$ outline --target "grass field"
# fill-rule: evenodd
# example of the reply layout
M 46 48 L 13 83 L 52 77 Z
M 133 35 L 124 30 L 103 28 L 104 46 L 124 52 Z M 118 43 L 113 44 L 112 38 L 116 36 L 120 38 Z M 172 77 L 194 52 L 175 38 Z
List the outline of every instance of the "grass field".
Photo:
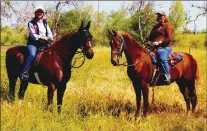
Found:
M 1 101 L 1 131 L 71 131 L 206 131 L 207 128 L 206 123 L 207 114 L 206 113 L 206 63 L 206 49 L 194 49 L 192 48 L 190 53 L 194 56 L 198 63 L 199 71 L 199 80 L 197 86 L 198 104 L 195 114 L 191 114 L 188 118 L 186 115 L 186 107 L 183 97 L 175 83 L 169 86 L 155 87 L 155 105 L 150 105 L 150 109 L 149 116 L 146 118 L 140 118 L 136 120 L 133 118 L 136 109 L 135 100 L 135 94 L 131 82 L 126 73 L 126 67 L 113 67 L 110 61 L 110 48 L 102 47 L 94 47 L 95 57 L 91 60 L 86 60 L 85 64 L 80 69 L 72 69 L 72 77 L 70 81 L 67 85 L 67 89 L 64 96 L 61 116 L 57 114 L 56 97 L 56 93 L 53 102 L 53 112 L 45 112 L 44 109 L 47 102 L 47 89 L 39 85 L 30 84 L 27 90 L 24 101 L 20 101 L 16 97 L 16 101 L 12 104 L 7 101 L 8 83 L 5 66 L 5 54 L 6 48 L 2 48 L 1 53 Z M 173 51 L 189 52 L 188 48 L 174 47 Z M 150 87 L 150 104 L 151 104 L 152 89 Z M 16 92 L 17 93 L 19 86 L 19 80 L 18 82 Z M 122 58 L 122 62 L 124 62 L 124 58 Z

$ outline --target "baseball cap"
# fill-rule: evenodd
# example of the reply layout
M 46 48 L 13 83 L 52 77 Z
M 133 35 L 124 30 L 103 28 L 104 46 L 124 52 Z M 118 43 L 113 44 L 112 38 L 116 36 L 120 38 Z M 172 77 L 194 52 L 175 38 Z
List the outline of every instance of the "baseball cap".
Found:
M 166 16 L 165 12 L 163 11 L 157 11 L 156 14 L 160 14 L 161 15 Z

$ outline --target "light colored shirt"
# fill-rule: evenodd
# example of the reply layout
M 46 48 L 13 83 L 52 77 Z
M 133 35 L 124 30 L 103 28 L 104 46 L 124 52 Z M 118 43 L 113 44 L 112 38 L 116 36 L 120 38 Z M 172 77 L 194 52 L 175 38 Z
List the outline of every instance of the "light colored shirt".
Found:
M 42 36 L 46 36 L 46 30 L 47 27 L 48 36 L 49 38 L 53 39 L 53 36 L 50 28 L 48 24 L 46 25 L 48 26 L 45 28 L 43 21 L 44 20 L 39 20 L 37 23 L 39 30 L 39 34 L 40 35 L 36 34 L 35 29 L 32 23 L 30 21 L 29 23 L 29 27 L 28 25 L 29 30 L 29 34 L 30 36 L 33 40 L 37 40 Z

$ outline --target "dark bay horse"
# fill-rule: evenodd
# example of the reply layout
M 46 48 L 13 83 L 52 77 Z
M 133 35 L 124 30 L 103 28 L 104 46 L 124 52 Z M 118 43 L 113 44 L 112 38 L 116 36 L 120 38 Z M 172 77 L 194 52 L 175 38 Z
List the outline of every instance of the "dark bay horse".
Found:
M 19 99 L 23 99 L 26 90 L 28 85 L 28 81 L 30 82 L 31 83 L 38 84 L 41 82 L 42 85 L 48 86 L 48 90 L 47 94 L 48 100 L 48 106 L 52 103 L 55 89 L 57 89 L 57 100 L 58 110 L 59 114 L 61 111 L 62 99 L 66 88 L 66 84 L 69 80 L 71 76 L 71 61 L 79 47 L 81 48 L 83 53 L 88 59 L 92 59 L 94 54 L 91 45 L 92 36 L 89 31 L 90 21 L 88 23 L 84 28 L 84 22 L 82 21 L 79 29 L 72 32 L 68 34 L 58 41 L 54 42 L 51 47 L 39 53 L 36 57 L 35 64 L 35 68 L 30 67 L 29 74 L 29 79 L 30 80 L 26 81 L 22 80 L 20 82 L 20 87 L 18 95 Z M 15 94 L 15 87 L 17 79 L 22 71 L 25 60 L 28 55 L 27 47 L 23 46 L 17 46 L 11 48 L 7 50 L 6 55 L 6 65 L 9 82 L 9 95 L 12 101 L 14 100 Z M 39 77 L 39 83 L 34 74 L 35 71 Z
M 128 65 L 132 65 L 127 67 L 127 71 L 128 75 L 132 82 L 136 95 L 137 110 L 136 115 L 137 117 L 140 113 L 141 103 L 141 93 L 142 91 L 144 102 L 143 116 L 147 116 L 148 112 L 149 102 L 148 100 L 149 96 L 149 88 L 153 70 L 153 69 L 157 68 L 151 63 L 151 58 L 148 51 L 144 48 L 129 35 L 130 34 L 124 33 L 120 33 L 113 30 L 112 29 L 113 32 L 108 31 L 111 38 L 110 42 L 111 50 L 111 62 L 114 66 L 118 66 L 119 64 L 119 60 L 122 54 L 123 51 L 125 55 L 127 60 Z M 176 82 L 179 87 L 180 90 L 184 97 L 188 112 L 190 109 L 190 102 L 192 106 L 192 112 L 194 112 L 197 104 L 197 98 L 195 86 L 195 82 L 197 78 L 197 63 L 195 59 L 189 54 L 185 53 L 181 53 L 184 57 L 184 59 L 173 68 L 170 67 L 170 71 L 171 77 L 170 82 Z M 169 94 L 165 94 L 167 95 L 171 95 L 169 91 Z

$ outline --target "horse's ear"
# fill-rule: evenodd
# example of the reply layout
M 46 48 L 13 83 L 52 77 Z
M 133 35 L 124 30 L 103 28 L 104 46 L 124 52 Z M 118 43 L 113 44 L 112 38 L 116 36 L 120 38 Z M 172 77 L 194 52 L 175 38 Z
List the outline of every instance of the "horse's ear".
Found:
M 91 21 L 89 21 L 86 27 L 87 31 L 90 27 L 90 25 Z
M 108 33 L 111 37 L 113 34 L 112 33 L 108 28 Z
M 117 36 L 117 32 L 113 30 L 112 31 L 114 36 Z
M 80 27 L 78 28 L 80 29 L 78 30 L 83 29 L 84 21 L 82 21 Z

